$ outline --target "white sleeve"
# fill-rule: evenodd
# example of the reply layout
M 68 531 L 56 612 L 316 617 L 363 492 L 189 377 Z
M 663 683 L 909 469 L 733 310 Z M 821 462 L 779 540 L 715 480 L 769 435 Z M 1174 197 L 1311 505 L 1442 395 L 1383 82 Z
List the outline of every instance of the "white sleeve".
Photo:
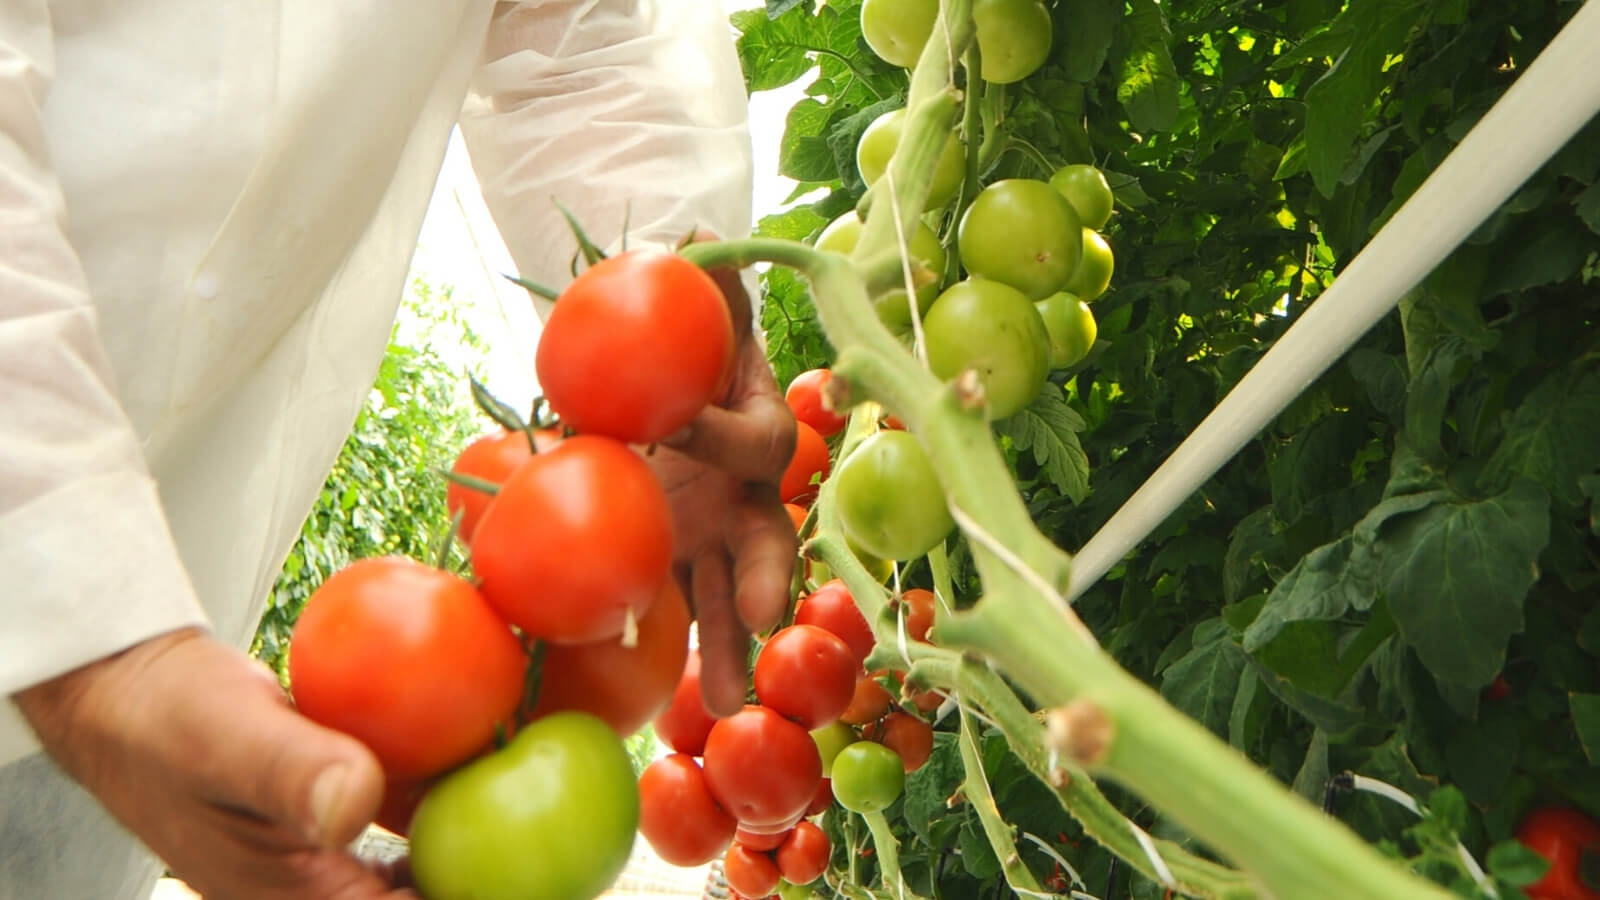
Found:
M 62 192 L 51 170 L 41 109 L 53 70 L 51 19 L 44 0 L 0 4 L 0 574 L 0 695 L 6 696 L 158 634 L 206 621 L 174 545 L 138 440 L 119 401 L 80 263 L 64 232 L 66 214 Z M 0 764 L 37 746 L 10 703 L 0 704 Z
M 701 226 L 725 238 L 745 237 L 750 231 L 753 171 L 746 92 L 723 4 L 714 0 L 528 0 L 497 4 L 480 67 L 473 80 L 460 126 L 487 204 L 522 275 L 558 289 L 570 281 L 569 266 L 576 244 L 553 200 L 558 200 L 577 216 L 597 245 L 616 248 L 626 216 L 628 242 L 670 244 Z

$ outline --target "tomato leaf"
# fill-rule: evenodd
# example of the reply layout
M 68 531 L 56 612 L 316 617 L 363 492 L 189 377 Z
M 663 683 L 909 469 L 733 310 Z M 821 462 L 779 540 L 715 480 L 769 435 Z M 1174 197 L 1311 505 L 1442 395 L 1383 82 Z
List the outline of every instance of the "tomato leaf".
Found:
M 1247 664 L 1247 657 L 1230 635 L 1226 624 L 1219 618 L 1196 626 L 1195 647 L 1167 668 L 1162 675 L 1161 694 L 1173 705 L 1220 736 L 1226 737 L 1241 679 Z
M 1270 466 L 1274 511 L 1285 524 L 1292 524 L 1300 519 L 1314 499 L 1350 482 L 1350 462 L 1368 436 L 1364 417 L 1334 413 L 1317 420 L 1293 436 Z
M 1485 857 L 1486 870 L 1497 879 L 1516 887 L 1524 887 L 1538 882 L 1549 869 L 1549 861 L 1516 839 L 1508 839 L 1492 845 Z
M 1078 436 L 1086 427 L 1084 420 L 1068 403 L 1060 388 L 1048 383 L 1030 406 L 996 425 L 999 432 L 1009 438 L 1019 451 L 1031 451 L 1035 462 L 1041 466 L 1055 486 L 1075 503 L 1081 503 L 1089 492 L 1089 463 Z
M 1269 594 L 1260 614 L 1245 631 L 1242 642 L 1244 651 L 1253 653 L 1267 646 L 1288 623 L 1309 620 L 1329 620 L 1339 618 L 1351 609 L 1362 610 L 1370 607 L 1376 598 L 1378 566 L 1366 547 L 1357 544 L 1353 536 L 1348 534 L 1338 540 L 1313 550 L 1300 560 Z
M 1554 372 L 1537 385 L 1509 416 L 1505 426 L 1505 437 L 1491 455 L 1480 476 L 1480 485 L 1489 490 L 1502 490 L 1519 476 L 1538 481 L 1552 496 L 1566 503 L 1578 503 L 1583 495 L 1579 480 L 1600 465 L 1600 372 L 1592 371 L 1579 375 L 1564 369 Z
M 1544 215 L 1529 233 L 1513 235 L 1502 259 L 1498 260 L 1486 288 L 1487 296 L 1519 292 L 1575 278 L 1580 272 L 1594 245 L 1594 238 L 1569 215 Z
M 1070 18 L 1064 20 L 1058 17 L 1056 22 L 1068 24 L 1066 28 L 1058 28 L 1056 36 L 1064 38 L 1064 50 L 1060 52 L 1067 77 L 1075 81 L 1089 82 L 1101 71 L 1107 58 L 1118 23 L 1124 13 L 1125 6 L 1122 0 L 1074 0 L 1061 5 L 1070 7 Z
M 905 785 L 902 812 L 905 823 L 916 835 L 932 844 L 929 828 L 933 822 L 947 815 L 946 801 L 958 788 L 964 773 L 955 734 L 948 732 L 935 732 L 933 752 L 923 767 L 907 776 Z
M 730 21 L 739 34 L 736 45 L 748 89 L 751 93 L 779 88 L 800 78 L 813 68 L 810 42 L 806 40 L 812 28 L 812 17 L 803 10 L 787 15 L 788 9 L 781 9 L 774 13 L 770 10 L 740 10 L 730 14 Z
M 1580 219 L 1596 234 L 1600 234 L 1600 182 L 1596 182 L 1584 190 L 1574 201 L 1575 210 Z
M 1585 754 L 1591 764 L 1600 764 L 1600 694 L 1571 692 L 1568 696 L 1572 719 Z
M 1155 0 L 1131 0 L 1124 30 L 1128 48 L 1122 59 L 1117 97 L 1124 107 L 1134 128 L 1140 131 L 1167 131 L 1173 128 L 1178 117 L 1180 97 L 1180 83 L 1171 52 L 1172 35 L 1162 8 Z

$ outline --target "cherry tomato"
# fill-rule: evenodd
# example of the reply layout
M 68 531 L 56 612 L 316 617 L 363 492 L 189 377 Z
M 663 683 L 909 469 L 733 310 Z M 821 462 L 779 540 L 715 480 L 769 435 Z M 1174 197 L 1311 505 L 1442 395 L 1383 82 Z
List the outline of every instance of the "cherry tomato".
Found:
M 502 618 L 469 582 L 448 573 L 399 556 L 361 559 L 328 578 L 310 597 L 291 635 L 289 669 L 295 705 L 307 718 L 356 738 L 370 748 L 391 779 L 414 780 L 442 772 L 476 755 L 511 719 L 521 699 L 527 662 L 522 645 Z
M 840 717 L 840 721 L 852 725 L 866 725 L 879 719 L 888 709 L 893 701 L 893 697 L 879 682 L 876 676 L 883 673 L 874 673 L 870 676 L 865 674 L 858 676 L 851 703 Z
M 859 665 L 847 644 L 829 631 L 813 625 L 797 624 L 777 631 L 761 649 L 754 666 L 753 681 L 757 698 L 761 704 L 798 723 L 809 731 L 833 723 L 851 702 Z
M 1109 244 L 1102 235 L 1086 226 L 1082 232 L 1082 255 L 1079 263 L 1063 287 L 1064 291 L 1075 294 L 1085 302 L 1090 302 L 1099 297 L 1108 289 L 1114 269 L 1114 255 Z
M 1071 204 L 1045 181 L 1016 178 L 998 181 L 983 189 L 974 199 L 958 226 L 958 249 L 963 264 L 972 275 L 1011 286 L 1034 301 L 1059 291 L 1079 264 L 1082 254 L 1082 226 Z
M 992 420 L 1006 419 L 1028 406 L 1039 393 L 1049 372 L 1049 335 L 1037 310 L 1023 294 L 997 281 L 968 279 L 948 288 L 929 311 L 925 325 L 926 347 L 930 369 L 940 378 L 953 379 L 969 368 L 977 371 Z
M 917 717 L 901 712 L 893 712 L 866 730 L 864 737 L 894 750 L 901 760 L 906 773 L 911 773 L 922 767 L 931 755 L 933 744 L 933 732 L 931 726 Z
M 907 686 L 903 691 L 905 701 L 920 712 L 927 714 L 935 712 L 943 705 L 945 698 L 937 692 L 929 690 L 921 690 Z
M 725 299 L 710 275 L 678 255 L 655 249 L 638 249 L 610 257 L 585 270 L 564 290 L 543 327 L 535 359 L 537 377 L 551 408 L 567 425 L 581 433 L 605 435 L 628 443 L 649 444 L 680 430 L 713 399 L 734 359 L 733 322 Z
M 857 146 L 856 162 L 864 182 L 870 186 L 882 177 L 897 146 L 906 116 L 906 111 L 902 108 L 885 113 L 872 122 L 864 131 Z M 936 161 L 928 198 L 923 208 L 930 210 L 941 208 L 953 200 L 965 177 L 965 152 L 960 141 L 952 130 Z
M 828 476 L 831 466 L 828 448 L 824 439 L 814 428 L 804 422 L 796 422 L 797 440 L 794 454 L 782 477 L 780 484 L 780 493 L 784 502 L 807 506 L 816 498 L 817 485 L 813 483 L 814 479 L 819 482 Z
M 875 645 L 872 630 L 856 605 L 852 596 L 841 580 L 832 579 L 801 600 L 796 610 L 795 623 L 817 626 L 843 639 L 850 648 L 859 666 Z
M 780 873 L 774 860 L 766 853 L 749 849 L 735 842 L 728 850 L 724 859 L 724 875 L 729 888 L 750 898 L 765 898 L 776 891 L 780 878 Z
M 796 376 L 786 390 L 785 399 L 797 421 L 810 425 L 821 437 L 828 438 L 843 429 L 847 421 L 847 417 L 825 407 L 822 397 L 832 373 L 826 369 L 811 369 Z
M 862 741 L 844 748 L 834 761 L 832 787 L 836 801 L 845 809 L 861 813 L 881 811 L 891 805 L 903 789 L 905 772 L 900 756 L 886 746 L 870 741 Z
M 854 210 L 837 218 L 824 229 L 815 242 L 816 249 L 849 255 L 853 252 L 864 224 Z M 907 249 L 913 258 L 935 273 L 943 272 L 946 266 L 946 252 L 936 233 L 924 223 L 918 222 L 908 238 Z M 901 335 L 911 330 L 912 316 L 906 293 L 902 288 L 874 297 L 874 305 L 880 320 L 894 332 Z M 918 315 L 924 315 L 938 295 L 938 282 L 931 282 L 916 289 Z
M 812 740 L 817 746 L 822 765 L 822 771 L 825 781 L 830 774 L 832 760 L 842 748 L 861 739 L 850 726 L 840 721 L 836 721 L 831 724 L 811 731 Z
M 509 620 L 530 636 L 556 643 L 586 643 L 620 636 L 628 615 L 644 616 L 670 573 L 673 535 L 667 497 L 649 466 L 626 445 L 608 438 L 578 435 L 531 459 L 508 479 L 486 511 L 472 543 L 471 563 L 485 597 Z
M 745 826 L 772 826 L 803 814 L 814 796 L 822 773 L 818 749 L 805 729 L 765 707 L 747 706 L 734 716 L 716 721 L 705 744 L 704 768 L 714 797 Z
M 904 610 L 906 632 L 909 639 L 926 642 L 928 634 L 935 620 L 935 610 L 936 598 L 933 592 L 922 588 L 912 588 L 903 592 L 901 599 Z
M 939 8 L 938 0 L 863 0 L 860 14 L 862 34 L 871 50 L 885 61 L 900 68 L 913 68 L 931 33 Z
M 1098 335 L 1097 323 L 1087 303 L 1071 293 L 1062 292 L 1035 303 L 1046 329 L 1050 343 L 1049 367 L 1053 369 L 1067 368 L 1075 365 L 1087 357 Z
M 835 479 L 839 515 L 847 538 L 869 554 L 890 560 L 910 560 L 922 556 L 945 539 L 955 526 L 937 475 L 917 438 L 905 431 L 880 431 L 863 440 L 841 464 Z
M 498 432 L 480 436 L 461 451 L 452 467 L 452 472 L 472 477 L 498 485 L 503 484 L 513 472 L 534 455 L 526 434 L 503 429 Z M 477 524 L 494 496 L 450 480 L 446 490 L 447 508 L 452 516 L 460 513 L 459 536 L 463 542 L 470 542 Z M 541 453 L 559 443 L 559 434 L 551 430 L 534 431 L 535 443 Z
M 833 803 L 833 797 L 830 778 L 825 777 L 820 781 L 817 791 L 805 813 L 807 817 L 819 815 L 826 811 Z
M 1544 807 L 1532 811 L 1519 825 L 1515 836 L 1520 842 L 1550 862 L 1550 867 L 1541 880 L 1523 889 L 1532 900 L 1600 900 L 1600 888 L 1583 881 L 1580 865 L 1586 853 L 1600 852 L 1600 822 L 1577 810 L 1563 807 Z
M 533 719 L 561 710 L 579 710 L 598 715 L 624 737 L 634 733 L 667 707 L 684 672 L 688 654 L 689 608 L 674 578 L 667 578 L 657 599 L 639 622 L 636 645 L 626 648 L 618 637 L 588 644 L 546 646 L 539 693 Z
M 773 833 L 759 833 L 740 828 L 736 831 L 734 841 L 749 850 L 761 853 L 768 853 L 777 849 L 788 837 L 794 831 L 792 827 L 785 830 Z
M 778 869 L 783 879 L 793 884 L 808 884 L 819 878 L 826 869 L 831 852 L 830 842 L 823 830 L 810 822 L 801 821 L 778 848 L 775 856 Z
M 1114 196 L 1103 173 L 1094 166 L 1085 164 L 1073 164 L 1062 167 L 1052 174 L 1049 183 L 1067 199 L 1077 213 L 1083 226 L 1092 229 L 1104 228 L 1113 210 Z
M 736 821 L 715 802 L 706 783 L 701 766 L 691 757 L 684 754 L 672 754 L 653 761 L 639 777 L 640 815 L 639 831 L 662 859 L 676 866 L 691 867 L 708 863 L 724 852 L 734 838 Z
M 1002 84 L 1019 82 L 1039 69 L 1049 57 L 1053 28 L 1049 11 L 1040 0 L 975 0 L 972 11 L 981 57 L 981 77 L 986 81 Z
M 417 810 L 410 829 L 410 864 L 419 892 L 433 900 L 459 900 L 476 897 L 516 897 L 520 900 L 569 900 L 574 897 L 597 897 L 616 881 L 628 861 L 639 823 L 639 796 L 630 759 L 620 740 L 605 722 L 585 713 L 563 712 L 524 726 L 503 750 L 493 752 L 446 775 L 428 793 Z
M 700 656 L 698 650 L 691 650 L 679 681 L 673 692 L 668 707 L 654 721 L 654 730 L 661 742 L 675 751 L 693 756 L 703 755 L 708 737 L 717 720 L 705 709 L 700 686 Z

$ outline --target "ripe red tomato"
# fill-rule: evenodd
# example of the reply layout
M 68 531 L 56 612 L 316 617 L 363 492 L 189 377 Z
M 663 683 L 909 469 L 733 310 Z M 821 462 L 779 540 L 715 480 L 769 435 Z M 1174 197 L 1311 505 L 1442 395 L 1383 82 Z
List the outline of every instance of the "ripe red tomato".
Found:
M 943 705 L 945 698 L 937 692 L 908 687 L 903 690 L 905 700 L 922 713 L 932 713 L 937 710 Z
M 536 355 L 536 375 L 552 410 L 577 432 L 604 435 L 631 443 L 653 443 L 681 429 L 713 399 L 734 359 L 733 322 L 725 299 L 710 275 L 678 255 L 655 249 L 639 249 L 613 256 L 585 270 L 562 293 L 543 328 Z
M 724 860 L 724 875 L 728 886 L 738 893 L 751 898 L 766 898 L 776 890 L 781 876 L 774 860 L 766 853 L 754 851 L 735 843 L 728 850 Z
M 740 827 L 735 833 L 734 841 L 749 850 L 761 853 L 768 853 L 777 849 L 793 831 L 793 827 L 784 830 L 771 833 L 756 832 Z
M 891 694 L 879 682 L 876 676 L 885 673 L 879 672 L 871 675 L 863 674 L 858 676 L 851 702 L 840 716 L 841 721 L 851 725 L 864 725 L 876 721 L 886 712 L 893 701 Z
M 780 484 L 780 493 L 784 502 L 808 506 L 816 498 L 817 486 L 811 482 L 819 475 L 818 482 L 828 476 L 831 466 L 828 448 L 824 439 L 815 428 L 804 422 L 797 422 L 797 440 L 794 454 L 782 477 Z
M 931 726 L 922 720 L 903 712 L 893 712 L 866 730 L 865 737 L 890 748 L 900 757 L 906 773 L 911 773 L 922 767 L 931 755 L 933 744 L 933 732 Z
M 387 557 L 361 559 L 327 579 L 309 599 L 291 637 L 289 668 L 295 705 L 307 718 L 357 738 L 372 750 L 391 779 L 412 780 L 440 773 L 479 753 L 493 738 L 498 727 L 507 727 L 521 699 L 527 660 L 520 641 L 482 595 L 468 581 L 409 559 Z
M 858 666 L 871 651 L 875 644 L 872 630 L 856 605 L 852 596 L 841 580 L 833 579 L 819 587 L 816 591 L 801 600 L 796 612 L 795 623 L 814 625 L 832 633 L 844 640 L 854 654 Z
M 700 683 L 700 656 L 698 650 L 691 650 L 688 655 L 684 668 L 667 708 L 655 720 L 654 729 L 658 738 L 667 746 L 680 753 L 699 756 L 704 753 L 707 739 L 717 719 L 706 710 L 702 697 Z
M 775 855 L 778 869 L 782 878 L 793 884 L 808 884 L 820 877 L 826 869 L 831 852 L 830 842 L 823 830 L 812 823 L 802 821 L 789 835 L 779 847 Z
M 592 713 L 609 723 L 623 738 L 631 735 L 667 707 L 684 672 L 688 654 L 689 608 L 674 578 L 667 578 L 650 610 L 639 620 L 636 646 L 626 648 L 618 638 L 583 644 L 546 646 L 537 704 L 531 716 L 536 719 L 560 710 L 578 710 Z
M 639 831 L 662 859 L 676 866 L 691 867 L 706 864 L 725 851 L 734 837 L 736 826 L 734 819 L 716 803 L 710 792 L 700 765 L 690 755 L 672 754 L 652 762 L 639 777 L 640 807 Z
M 765 707 L 747 706 L 733 716 L 716 721 L 705 744 L 704 769 L 714 797 L 745 826 L 773 826 L 802 815 L 814 797 L 821 774 L 820 754 L 808 731 Z
M 480 436 L 461 451 L 452 467 L 452 472 L 483 480 L 498 485 L 504 483 L 516 469 L 534 456 L 525 433 L 502 429 L 498 432 Z M 493 496 L 450 480 L 446 493 L 447 507 L 452 517 L 459 512 L 461 517 L 458 533 L 462 541 L 470 542 L 477 525 Z M 535 431 L 535 442 L 540 452 L 550 449 L 559 441 L 559 434 L 550 430 Z
M 920 588 L 913 588 L 903 592 L 901 600 L 905 607 L 905 630 L 909 639 L 926 642 L 928 633 L 934 623 L 936 598 L 932 591 Z
M 507 619 L 533 637 L 557 643 L 587 643 L 621 635 L 628 615 L 644 616 L 671 570 L 673 534 L 666 493 L 645 461 L 620 441 L 595 436 L 577 436 L 530 460 L 507 480 L 479 523 L 471 548 L 471 563 L 484 595 Z
M 805 814 L 806 817 L 819 815 L 826 811 L 833 803 L 833 796 L 831 786 L 831 779 L 824 777 L 820 782 L 816 793 Z
M 848 417 L 824 406 L 823 397 L 826 386 L 832 376 L 830 370 L 818 368 L 799 373 L 790 384 L 785 393 L 785 399 L 796 419 L 811 426 L 824 438 L 832 436 L 844 428 Z
M 798 532 L 808 514 L 807 508 L 794 503 L 785 503 L 785 510 L 789 515 L 796 530 Z
M 1550 867 L 1540 881 L 1523 889 L 1532 900 L 1600 900 L 1600 887 L 1584 882 L 1580 866 L 1586 853 L 1600 852 L 1600 823 L 1575 809 L 1559 807 L 1545 807 L 1532 811 L 1519 825 L 1515 836 L 1520 842 L 1550 862 Z
M 855 689 L 855 674 L 860 668 L 850 649 L 842 639 L 815 625 L 797 624 L 777 631 L 762 648 L 754 665 L 753 679 L 756 696 L 761 704 L 798 723 L 809 731 L 835 722 L 850 703 Z

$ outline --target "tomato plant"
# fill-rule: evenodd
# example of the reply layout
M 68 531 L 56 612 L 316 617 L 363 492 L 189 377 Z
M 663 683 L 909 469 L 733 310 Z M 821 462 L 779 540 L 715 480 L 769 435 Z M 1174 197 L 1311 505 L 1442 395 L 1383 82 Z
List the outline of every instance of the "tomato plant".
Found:
M 821 762 L 817 747 L 803 727 L 787 720 L 774 711 L 760 706 L 747 706 L 734 716 L 716 721 L 706 742 L 703 761 L 707 780 L 720 805 L 734 815 L 742 826 L 771 826 L 797 819 L 810 804 L 821 778 Z
M 674 865 L 689 867 L 705 864 L 723 853 L 734 838 L 737 823 L 712 797 L 701 768 L 694 758 L 684 754 L 676 753 L 654 760 L 639 777 L 640 815 L 639 832 L 662 859 Z
M 1024 294 L 1000 282 L 968 279 L 951 286 L 936 301 L 925 319 L 928 361 L 933 372 L 942 378 L 954 378 L 969 368 L 976 371 L 984 388 L 984 396 L 993 420 L 1004 419 L 1022 410 L 1038 395 L 1048 373 L 1050 347 L 1049 336 L 1038 311 Z
M 581 433 L 603 435 L 630 443 L 647 444 L 667 437 L 689 423 L 714 396 L 732 364 L 735 347 L 732 320 L 725 298 L 707 273 L 678 255 L 653 249 L 632 250 L 595 263 L 571 282 L 543 326 L 536 354 L 536 375 L 550 406 L 568 426 Z
M 312 595 L 291 636 L 289 669 L 295 706 L 308 718 L 357 738 L 372 750 L 390 778 L 403 780 L 435 775 L 473 756 L 489 744 L 498 729 L 508 726 L 521 698 L 527 657 L 508 625 L 470 583 L 448 573 L 399 556 L 362 559 L 334 574 Z
M 919 558 L 944 539 L 954 527 L 939 480 L 916 438 L 904 431 L 880 431 L 865 440 L 842 462 L 834 479 L 841 521 L 847 537 L 866 552 L 885 559 L 904 560 Z
M 813 625 L 797 624 L 777 631 L 761 649 L 754 665 L 753 681 L 759 703 L 810 730 L 821 728 L 836 721 L 852 701 L 859 664 L 848 645 L 833 633 Z

